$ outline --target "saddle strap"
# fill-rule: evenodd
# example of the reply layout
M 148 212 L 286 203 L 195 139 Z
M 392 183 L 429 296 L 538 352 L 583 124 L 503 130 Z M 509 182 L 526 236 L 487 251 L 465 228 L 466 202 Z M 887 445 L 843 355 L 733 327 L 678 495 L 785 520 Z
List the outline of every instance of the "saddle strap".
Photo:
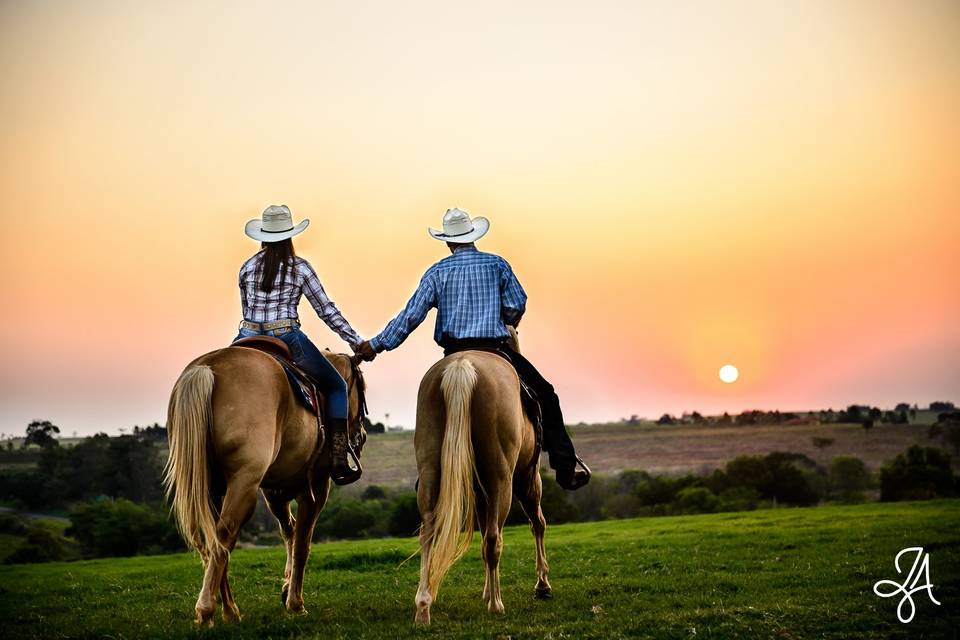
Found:
M 314 405 L 317 409 L 316 413 L 317 425 L 317 437 L 314 449 L 309 458 L 307 464 L 307 483 L 310 494 L 311 501 L 316 503 L 316 499 L 314 491 L 314 472 L 316 462 L 320 454 L 325 440 L 323 427 L 321 419 L 320 403 L 315 384 L 308 376 L 307 380 Z

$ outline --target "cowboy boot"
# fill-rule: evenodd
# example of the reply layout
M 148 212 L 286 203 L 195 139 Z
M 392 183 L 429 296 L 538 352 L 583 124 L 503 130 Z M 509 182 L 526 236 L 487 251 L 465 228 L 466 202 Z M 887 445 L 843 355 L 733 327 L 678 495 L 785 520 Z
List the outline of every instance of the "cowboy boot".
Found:
M 350 449 L 347 426 L 347 420 L 343 418 L 329 420 L 329 425 L 331 436 L 332 465 L 331 478 L 336 485 L 344 485 L 352 483 L 359 479 L 362 473 L 361 468 L 353 469 L 348 465 L 348 456 Z
M 579 456 L 575 456 L 576 464 L 572 467 L 568 467 L 557 469 L 556 474 L 557 483 L 564 489 L 572 491 L 580 488 L 589 483 L 592 473 L 588 467 Z

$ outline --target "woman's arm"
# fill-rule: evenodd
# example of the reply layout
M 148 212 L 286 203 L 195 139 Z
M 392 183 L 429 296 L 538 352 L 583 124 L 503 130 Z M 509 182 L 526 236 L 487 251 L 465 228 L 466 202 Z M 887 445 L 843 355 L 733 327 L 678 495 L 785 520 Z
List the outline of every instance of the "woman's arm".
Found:
M 320 318 L 355 350 L 363 340 L 352 327 L 326 293 L 320 282 L 316 272 L 306 260 L 299 261 L 298 267 L 303 277 L 302 290 Z

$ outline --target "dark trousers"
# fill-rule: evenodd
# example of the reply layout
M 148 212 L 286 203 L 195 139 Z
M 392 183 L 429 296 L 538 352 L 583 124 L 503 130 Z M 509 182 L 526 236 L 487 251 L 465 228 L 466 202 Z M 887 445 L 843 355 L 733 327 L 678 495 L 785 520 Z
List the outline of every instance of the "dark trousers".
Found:
M 529 360 L 519 353 L 510 348 L 506 341 L 486 338 L 468 339 L 445 339 L 441 342 L 445 356 L 461 351 L 473 349 L 490 350 L 497 350 L 506 354 L 512 363 L 520 379 L 533 390 L 541 407 L 543 434 L 543 445 L 548 455 L 550 467 L 554 469 L 569 469 L 576 466 L 576 456 L 573 444 L 565 427 L 559 399 L 551 383 L 545 379 Z

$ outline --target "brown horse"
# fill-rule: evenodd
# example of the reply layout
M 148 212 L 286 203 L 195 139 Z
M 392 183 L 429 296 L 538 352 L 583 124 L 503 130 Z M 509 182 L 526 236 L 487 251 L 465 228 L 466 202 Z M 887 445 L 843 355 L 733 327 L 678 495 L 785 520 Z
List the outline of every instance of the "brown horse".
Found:
M 542 487 L 539 472 L 539 449 L 532 424 L 522 409 L 518 376 L 511 364 L 497 354 L 481 351 L 464 351 L 444 358 L 429 369 L 421 383 L 418 396 L 415 443 L 419 480 L 418 503 L 422 524 L 420 535 L 421 569 L 416 601 L 416 622 L 430 623 L 430 606 L 447 571 L 470 547 L 476 518 L 483 536 L 481 550 L 485 565 L 483 597 L 490 612 L 503 613 L 499 577 L 503 525 L 510 509 L 512 495 L 516 495 L 529 519 L 536 543 L 537 597 L 547 598 L 551 595 L 544 541 L 546 523 L 540 505 Z M 513 346 L 517 351 L 516 334 L 512 332 Z
M 218 598 L 222 604 L 224 621 L 241 617 L 228 583 L 228 563 L 241 527 L 249 520 L 256 506 L 258 490 L 262 491 L 271 512 L 277 517 L 287 553 L 281 598 L 288 610 L 303 613 L 303 577 L 315 524 L 327 498 L 330 486 L 331 451 L 318 429 L 317 418 L 296 401 L 281 365 L 272 357 L 255 349 L 233 346 L 207 353 L 191 362 L 177 380 L 171 395 L 168 413 L 169 458 L 165 470 L 165 484 L 182 535 L 201 555 L 205 571 L 195 610 L 197 624 L 211 624 Z M 364 382 L 355 362 L 346 355 L 323 352 L 344 378 L 349 389 L 349 434 L 358 452 L 366 438 L 362 423 Z M 298 505 L 296 520 L 291 514 L 289 502 L 295 498 Z

